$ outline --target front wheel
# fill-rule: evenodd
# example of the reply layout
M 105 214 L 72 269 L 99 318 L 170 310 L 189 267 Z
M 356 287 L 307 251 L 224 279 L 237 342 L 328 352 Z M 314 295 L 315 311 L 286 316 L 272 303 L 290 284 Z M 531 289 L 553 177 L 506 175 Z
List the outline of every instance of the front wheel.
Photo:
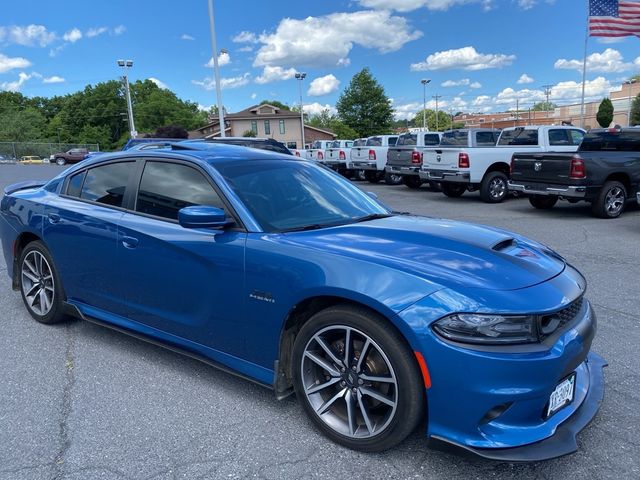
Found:
M 61 157 L 57 157 L 55 160 L 56 164 L 60 166 L 62 166 L 66 164 L 66 159 Z
M 486 174 L 482 181 L 480 188 L 480 196 L 483 201 L 487 203 L 499 203 L 503 201 L 508 194 L 508 177 L 503 173 L 499 171 L 495 171 Z
M 602 187 L 592 205 L 592 211 L 594 216 L 607 219 L 616 218 L 623 212 L 627 198 L 627 192 L 625 187 L 621 182 L 615 181 L 608 181 Z
M 554 207 L 558 200 L 558 196 L 547 196 L 535 195 L 529 197 L 529 201 L 532 206 L 537 209 L 550 209 Z
M 296 393 L 304 409 L 314 424 L 329 438 L 346 447 L 367 452 L 383 451 L 400 443 L 416 428 L 425 411 L 424 385 L 414 356 L 400 335 L 380 316 L 365 309 L 346 305 L 332 307 L 315 314 L 301 329 L 294 343 L 292 359 L 293 379 Z
M 385 175 L 384 179 L 386 184 L 389 185 L 398 185 L 403 182 L 403 176 L 401 175 L 386 172 Z
M 461 197 L 465 193 L 466 189 L 466 185 L 464 184 L 456 183 L 444 182 L 441 184 L 442 192 L 448 197 L 454 198 Z
M 405 186 L 412 189 L 416 189 L 420 188 L 423 182 L 421 178 L 418 176 L 408 175 L 403 178 L 403 182 Z

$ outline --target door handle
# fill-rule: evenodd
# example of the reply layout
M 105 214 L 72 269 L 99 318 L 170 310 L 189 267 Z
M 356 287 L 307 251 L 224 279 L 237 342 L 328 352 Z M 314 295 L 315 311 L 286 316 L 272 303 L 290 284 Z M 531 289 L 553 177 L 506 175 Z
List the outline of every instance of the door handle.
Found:
M 132 249 L 136 248 L 139 242 L 140 241 L 136 238 L 128 236 L 124 236 L 123 238 L 122 236 L 122 244 L 125 248 Z
M 48 217 L 49 223 L 54 224 L 55 224 L 59 223 L 61 219 L 60 215 L 53 213 L 55 214 L 49 214 Z

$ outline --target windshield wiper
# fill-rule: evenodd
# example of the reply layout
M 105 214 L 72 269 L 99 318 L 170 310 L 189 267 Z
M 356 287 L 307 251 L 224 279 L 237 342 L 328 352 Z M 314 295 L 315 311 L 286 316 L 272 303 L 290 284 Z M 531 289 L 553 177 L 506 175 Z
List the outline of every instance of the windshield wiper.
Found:
M 307 225 L 285 229 L 281 230 L 281 233 L 294 232 L 299 231 L 303 231 L 314 230 L 324 228 L 328 226 L 329 225 L 319 224 L 310 224 L 308 225 Z
M 371 214 L 361 217 L 354 219 L 352 223 L 357 223 L 378 219 L 387 218 L 393 216 L 393 214 L 389 213 L 384 214 L 380 213 L 374 213 L 376 214 Z

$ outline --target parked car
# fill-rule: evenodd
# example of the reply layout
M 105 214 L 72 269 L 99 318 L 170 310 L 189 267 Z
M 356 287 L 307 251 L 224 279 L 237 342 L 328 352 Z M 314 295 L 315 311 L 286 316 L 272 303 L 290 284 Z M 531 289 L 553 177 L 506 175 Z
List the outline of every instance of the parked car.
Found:
M 350 156 L 350 152 L 354 142 L 353 140 L 334 140 L 325 151 L 324 160 L 321 162 L 344 176 L 350 177 L 351 173 L 347 168 L 347 161 Z
M 26 156 L 22 156 L 20 159 L 20 163 L 27 164 L 35 164 L 44 163 L 44 161 L 40 156 L 34 155 L 30 155 Z
M 385 175 L 385 168 L 387 160 L 387 153 L 390 146 L 394 146 L 398 138 L 398 135 L 376 135 L 368 138 L 364 146 L 353 146 L 351 152 L 351 163 L 354 169 L 363 170 L 366 180 L 372 183 L 376 183 L 383 179 Z
M 531 240 L 499 229 L 393 212 L 326 167 L 284 155 L 214 144 L 211 149 L 104 154 L 69 168 L 48 182 L 25 182 L 7 187 L 0 203 L 0 235 L 9 277 L 33 319 L 48 325 L 62 320 L 69 314 L 156 342 L 232 371 L 274 389 L 278 399 L 295 392 L 303 408 L 320 431 L 343 446 L 369 452 L 392 448 L 424 422 L 427 438 L 501 461 L 538 460 L 564 455 L 577 449 L 575 436 L 596 413 L 603 396 L 603 360 L 589 349 L 596 331 L 596 317 L 585 295 L 586 279 L 559 255 Z
M 584 135 L 584 130 L 575 127 L 559 126 L 527 126 L 525 127 L 512 127 L 501 130 L 496 146 L 448 146 L 447 142 L 456 140 L 448 135 L 443 135 L 442 147 L 425 153 L 422 171 L 423 178 L 441 182 L 443 193 L 450 197 L 459 197 L 466 191 L 480 190 L 480 196 L 483 201 L 490 203 L 502 202 L 508 195 L 509 168 L 511 157 L 515 152 L 525 152 L 540 153 L 552 151 L 575 152 Z M 492 134 L 487 133 L 487 144 Z
M 305 149 L 299 149 L 295 148 L 297 149 L 289 149 L 293 155 L 301 158 L 306 159 L 307 157 L 307 150 Z
M 64 152 L 60 152 L 53 154 L 49 157 L 50 162 L 54 162 L 58 165 L 73 164 L 77 163 L 83 160 L 87 157 L 89 153 L 88 149 L 84 148 L 74 148 Z
M 326 149 L 330 148 L 333 143 L 333 140 L 317 140 L 312 143 L 311 148 L 305 150 L 306 156 L 305 158 L 318 161 L 323 161 L 325 156 Z
M 141 137 L 136 138 L 130 138 L 123 147 L 122 150 L 127 150 L 137 145 L 148 143 L 155 143 L 167 141 L 170 142 L 175 142 L 177 139 L 178 141 L 181 139 L 169 138 L 159 138 L 161 137 L 155 138 L 151 137 L 147 138 Z
M 385 180 L 387 184 L 395 184 L 404 183 L 407 187 L 415 189 L 420 187 L 423 182 L 419 175 L 420 168 L 422 165 L 424 151 L 428 148 L 432 148 L 440 145 L 442 133 L 425 131 L 426 132 L 408 132 L 400 135 L 397 140 L 396 144 L 388 149 Z
M 364 170 L 359 169 L 355 168 L 351 160 L 352 156 L 351 151 L 354 148 L 358 147 L 362 147 L 366 145 L 367 138 L 359 138 L 354 140 L 354 142 L 346 158 L 346 168 L 348 173 L 353 180 L 364 181 L 366 180 Z
M 16 161 L 15 158 L 9 155 L 0 155 L 0 163 L 12 163 Z
M 551 209 L 560 199 L 575 203 L 583 200 L 591 203 L 593 215 L 602 218 L 617 218 L 624 210 L 627 200 L 637 195 L 640 183 L 640 129 L 635 128 L 591 129 L 584 138 L 576 153 L 549 153 L 543 154 L 517 153 L 513 155 L 511 163 L 512 178 L 509 188 L 528 196 L 533 207 L 540 209 Z

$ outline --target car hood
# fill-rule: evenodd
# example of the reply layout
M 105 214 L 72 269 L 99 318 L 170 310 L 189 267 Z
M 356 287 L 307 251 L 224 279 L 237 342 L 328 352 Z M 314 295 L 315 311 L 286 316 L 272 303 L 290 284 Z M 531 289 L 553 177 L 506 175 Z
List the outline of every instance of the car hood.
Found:
M 441 219 L 404 215 L 317 230 L 282 234 L 282 241 L 295 245 L 315 249 L 318 253 L 325 252 L 347 256 L 383 265 L 421 277 L 444 287 L 453 288 L 457 287 L 500 290 L 514 290 L 536 285 L 556 276 L 564 270 L 566 263 L 558 254 L 537 243 L 512 233 L 490 227 Z

